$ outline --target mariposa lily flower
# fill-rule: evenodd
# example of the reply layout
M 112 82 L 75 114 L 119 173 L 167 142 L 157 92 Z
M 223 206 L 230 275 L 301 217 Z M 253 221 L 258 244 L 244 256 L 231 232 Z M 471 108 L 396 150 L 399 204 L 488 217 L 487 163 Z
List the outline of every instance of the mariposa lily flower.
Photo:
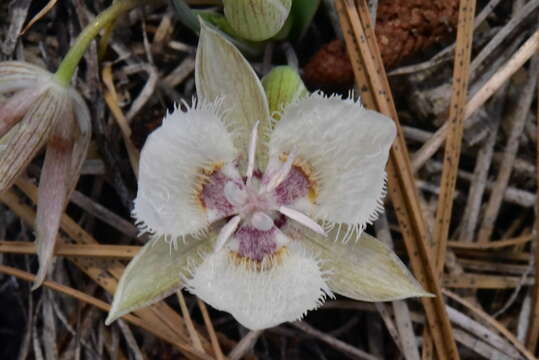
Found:
M 367 110 L 355 101 L 317 93 L 300 98 L 284 108 L 278 122 L 272 120 L 261 83 L 243 56 L 216 31 L 203 24 L 196 59 L 196 80 L 199 102 L 183 111 L 176 109 L 165 117 L 163 125 L 150 135 L 141 153 L 138 194 L 135 201 L 134 214 L 142 230 L 152 233 L 154 237 L 129 264 L 120 281 L 107 322 L 142 306 L 151 304 L 184 287 L 217 309 L 229 312 L 242 324 L 251 329 L 261 329 L 301 318 L 308 311 L 318 307 L 335 292 L 357 300 L 384 301 L 427 295 L 395 254 L 378 240 L 361 232 L 382 209 L 385 181 L 384 169 L 396 130 L 392 121 L 379 113 Z
M 39 286 L 47 274 L 48 265 L 51 261 L 61 216 L 70 194 L 76 185 L 91 137 L 91 125 L 89 111 L 81 96 L 71 87 L 67 87 L 56 81 L 54 75 L 37 66 L 22 62 L 10 61 L 0 63 L 0 100 L 3 95 L 6 99 L 0 106 L 0 192 L 7 190 L 45 144 L 47 148 L 39 185 L 36 225 L 36 237 L 40 267 L 34 286 Z

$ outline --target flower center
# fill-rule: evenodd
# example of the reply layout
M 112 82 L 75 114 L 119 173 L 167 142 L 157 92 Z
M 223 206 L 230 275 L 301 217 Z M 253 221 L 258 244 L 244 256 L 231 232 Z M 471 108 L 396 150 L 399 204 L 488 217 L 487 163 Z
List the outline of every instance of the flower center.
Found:
M 255 162 L 254 158 L 257 138 L 257 125 L 252 132 L 251 143 L 249 147 L 248 164 L 245 181 L 238 181 L 224 175 L 212 174 L 211 181 L 204 185 L 202 191 L 204 204 L 209 205 L 208 210 L 213 206 L 221 211 L 221 218 L 232 216 L 222 228 L 216 242 L 215 251 L 219 251 L 226 243 L 229 250 L 244 258 L 259 262 L 272 255 L 291 241 L 281 230 L 287 217 L 319 233 L 324 234 L 323 230 L 318 223 L 302 213 L 287 205 L 293 205 L 295 200 L 307 196 L 311 197 L 313 191 L 313 186 L 302 167 L 293 166 L 294 155 L 288 154 L 268 168 L 263 176 L 255 176 L 261 172 L 255 170 L 254 166 Z

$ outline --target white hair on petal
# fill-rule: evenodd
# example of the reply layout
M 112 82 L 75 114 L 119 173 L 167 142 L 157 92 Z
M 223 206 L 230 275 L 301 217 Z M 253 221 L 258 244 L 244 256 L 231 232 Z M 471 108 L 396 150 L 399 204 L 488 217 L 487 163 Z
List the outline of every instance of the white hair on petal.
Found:
M 177 104 L 174 110 L 166 115 L 161 126 L 150 134 L 141 153 L 137 196 L 132 213 L 140 230 L 158 236 L 163 236 L 167 242 L 173 243 L 179 238 L 189 235 L 202 235 L 209 222 L 206 213 L 196 197 L 201 188 L 199 183 L 203 176 L 201 170 L 210 169 L 217 164 L 231 166 L 237 156 L 229 130 L 222 119 L 224 113 L 222 99 L 214 102 L 195 101 L 186 111 L 181 111 Z
M 346 241 L 360 234 L 366 225 L 374 221 L 382 210 L 386 179 L 385 168 L 391 145 L 396 134 L 396 129 L 392 120 L 378 113 L 366 109 L 351 96 L 343 99 L 336 95 L 326 96 L 320 93 L 315 93 L 297 100 L 284 109 L 281 120 L 277 123 L 270 140 L 270 158 L 277 158 L 280 154 L 289 152 L 293 148 L 298 157 L 310 165 L 313 173 L 308 176 L 316 183 L 318 192 L 315 203 L 309 209 L 309 215 L 321 221 L 326 225 L 330 222 L 347 227 L 344 232 L 338 231 L 340 240 Z
M 240 260 L 226 248 L 214 254 L 208 256 L 202 264 L 195 269 L 190 279 L 186 279 L 186 288 L 212 306 L 217 309 L 229 312 L 244 326 L 251 329 L 262 329 L 275 326 L 286 321 L 294 321 L 300 319 L 310 310 L 318 308 L 324 301 L 326 297 L 334 297 L 326 283 L 327 273 L 321 270 L 320 263 L 315 257 L 305 251 L 302 247 L 293 244 L 281 254 L 275 255 L 275 259 L 271 259 L 258 263 Z

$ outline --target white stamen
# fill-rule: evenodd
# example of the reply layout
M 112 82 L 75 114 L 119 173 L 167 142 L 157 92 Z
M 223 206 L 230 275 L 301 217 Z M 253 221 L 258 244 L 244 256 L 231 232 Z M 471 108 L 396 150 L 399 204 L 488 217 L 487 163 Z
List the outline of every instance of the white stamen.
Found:
M 246 175 L 247 177 L 247 183 L 249 183 L 252 177 L 254 170 L 255 159 L 256 147 L 258 135 L 258 129 L 259 121 L 257 121 L 254 126 L 252 130 L 249 147 L 248 158 L 248 166 Z
M 251 224 L 257 229 L 261 231 L 269 231 L 274 225 L 273 219 L 266 214 L 262 212 L 257 212 L 255 213 L 254 213 L 251 219 Z
M 291 169 L 294 160 L 294 156 L 291 154 L 289 154 L 286 162 L 274 173 L 265 186 L 261 188 L 261 193 L 265 192 L 269 192 L 273 190 L 278 186 L 285 180 L 289 173 Z
M 248 195 L 246 191 L 238 186 L 239 185 L 232 181 L 228 181 L 224 187 L 224 193 L 226 198 L 230 203 L 236 207 L 239 207 L 243 205 L 247 199 Z
M 276 243 L 278 248 L 280 248 L 290 243 L 290 238 L 287 237 L 281 230 L 277 228 L 276 231 L 275 237 L 274 239 Z
M 304 214 L 294 209 L 284 206 L 282 206 L 277 210 L 284 215 L 296 221 L 314 231 L 324 236 L 327 236 L 323 228 L 315 221 L 310 218 Z
M 237 228 L 240 222 L 241 218 L 239 215 L 236 215 L 225 224 L 219 232 L 215 247 L 214 252 L 217 252 L 222 249 L 226 242 L 235 231 Z

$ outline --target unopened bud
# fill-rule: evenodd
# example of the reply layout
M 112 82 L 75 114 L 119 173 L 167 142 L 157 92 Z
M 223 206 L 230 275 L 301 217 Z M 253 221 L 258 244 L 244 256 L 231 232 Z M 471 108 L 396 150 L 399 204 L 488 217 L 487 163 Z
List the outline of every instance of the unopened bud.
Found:
M 262 84 L 265 90 L 268 101 L 270 112 L 275 119 L 280 119 L 280 113 L 284 107 L 299 98 L 308 94 L 308 91 L 299 75 L 295 69 L 289 66 L 278 66 L 271 70 L 262 80 Z
M 224 12 L 228 21 L 235 31 L 243 38 L 254 41 L 262 41 L 270 38 L 277 34 L 283 26 L 289 14 L 291 7 L 292 0 L 224 0 Z

